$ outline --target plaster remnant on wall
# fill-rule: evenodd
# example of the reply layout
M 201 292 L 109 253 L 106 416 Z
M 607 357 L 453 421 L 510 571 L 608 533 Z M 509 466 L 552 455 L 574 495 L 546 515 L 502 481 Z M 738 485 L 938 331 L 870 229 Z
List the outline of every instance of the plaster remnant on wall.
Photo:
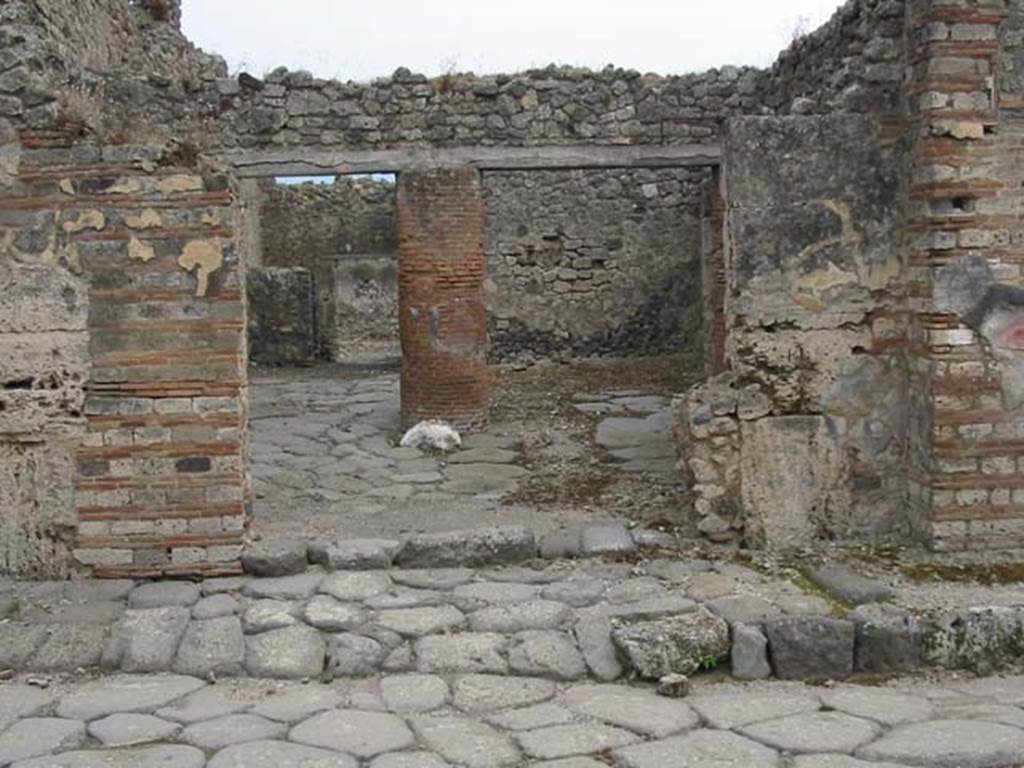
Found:
M 157 190 L 164 194 L 170 194 L 178 192 L 186 192 L 203 191 L 204 185 L 202 178 L 197 176 L 179 174 L 160 179 L 157 183 Z
M 65 178 L 60 180 L 59 185 L 60 190 L 65 194 L 70 195 L 74 195 L 75 191 L 73 183 L 70 178 Z
M 148 262 L 156 256 L 154 248 L 147 243 L 144 243 L 133 236 L 129 242 L 128 251 L 129 258 L 136 261 L 140 261 L 144 263 Z
M 139 214 L 126 216 L 125 222 L 129 228 L 136 229 L 143 229 L 156 228 L 163 225 L 163 220 L 159 213 L 154 209 L 150 208 L 146 208 Z
M 208 292 L 210 275 L 223 266 L 224 260 L 223 251 L 219 240 L 195 240 L 188 243 L 178 261 L 179 265 L 185 270 L 196 273 L 197 283 L 195 294 L 198 297 L 205 297 Z
M 81 212 L 75 221 L 68 221 L 63 224 L 64 231 L 70 234 L 81 232 L 87 229 L 99 231 L 105 227 L 106 221 L 104 214 L 98 210 L 88 210 Z

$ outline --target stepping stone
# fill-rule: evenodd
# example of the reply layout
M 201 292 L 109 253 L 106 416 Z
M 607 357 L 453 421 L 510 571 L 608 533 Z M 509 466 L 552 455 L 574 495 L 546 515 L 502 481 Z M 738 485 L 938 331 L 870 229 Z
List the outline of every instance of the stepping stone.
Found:
M 883 732 L 877 723 L 837 712 L 815 712 L 776 719 L 741 727 L 738 732 L 750 738 L 778 749 L 793 753 L 831 752 L 845 754 L 851 754 L 858 748 L 876 739 Z
M 565 705 L 574 712 L 653 738 L 660 738 L 696 728 L 701 721 L 694 711 L 683 702 L 664 698 L 648 692 L 621 686 L 599 685 L 581 685 L 570 688 L 564 695 Z
M 453 684 L 453 698 L 455 706 L 468 714 L 477 714 L 539 703 L 550 699 L 556 694 L 556 686 L 552 681 L 543 679 L 507 677 L 492 675 L 471 674 L 460 677 Z
M 243 551 L 241 557 L 242 566 L 247 573 L 260 577 L 281 577 L 305 572 L 308 564 L 306 542 L 285 538 L 259 541 L 246 547 Z
M 190 746 L 178 745 L 162 745 L 153 747 L 63 752 L 59 755 L 43 757 L 20 761 L 15 768 L 172 768 L 202 768 L 206 763 L 206 758 L 202 751 Z M 254 764 L 246 764 L 246 768 L 299 768 L 299 766 L 286 766 L 282 764 L 271 766 L 258 766 Z M 344 768 L 356 768 L 355 763 Z
M 1024 731 L 1005 725 L 976 721 L 941 720 L 900 726 L 873 743 L 858 750 L 855 756 L 868 761 L 887 761 L 931 768 L 994 768 L 1024 762 Z
M 407 674 L 386 676 L 381 681 L 381 696 L 388 710 L 393 712 L 405 714 L 419 714 L 435 710 L 447 704 L 450 698 L 449 686 L 442 678 L 432 675 Z
M 396 558 L 397 564 L 407 568 L 428 567 L 477 566 L 519 562 L 535 557 L 537 552 L 533 531 L 517 526 L 478 529 L 435 534 L 420 534 L 411 537 Z
M 288 731 L 287 725 L 252 714 L 232 714 L 217 719 L 189 725 L 182 734 L 181 739 L 187 743 L 207 751 L 216 751 L 232 745 L 249 741 L 282 739 Z
M 51 718 L 27 718 L 14 724 L 0 735 L 0 764 L 5 766 L 18 761 L 75 748 L 82 744 L 86 738 L 85 724 L 78 720 Z
M 206 679 L 211 676 L 218 677 L 241 675 L 245 658 L 245 643 L 240 620 L 234 615 L 214 619 L 191 621 L 180 643 L 173 671 Z
M 735 694 L 705 695 L 692 697 L 686 701 L 711 727 L 723 730 L 729 730 L 748 725 L 788 716 L 816 712 L 821 708 L 820 701 L 814 697 L 796 694 L 782 693 L 764 693 L 747 692 Z
M 254 677 L 293 679 L 313 678 L 319 676 L 323 670 L 326 649 L 324 639 L 318 631 L 305 625 L 273 630 L 257 635 L 246 637 L 245 669 Z
M 119 713 L 91 722 L 88 728 L 89 735 L 108 747 L 118 747 L 131 746 L 173 739 L 181 730 L 181 725 L 155 716 L 143 714 Z
M 119 675 L 83 685 L 77 690 L 61 699 L 56 711 L 58 717 L 90 721 L 115 713 L 148 712 L 167 705 L 205 687 L 205 683 L 195 678 L 182 676 Z
M 689 768 L 722 768 L 734 766 L 738 768 L 779 768 L 779 757 L 774 750 L 731 732 L 703 729 L 686 735 L 618 749 L 614 753 L 621 768 L 665 768 L 669 766 L 685 766 Z
M 334 710 L 315 715 L 292 729 L 289 735 L 291 741 L 316 747 L 322 747 L 366 759 L 382 753 L 402 750 L 415 744 L 415 738 L 402 719 L 392 714 L 354 710 Z
M 484 673 L 507 674 L 508 664 L 503 654 L 509 642 L 503 635 L 492 633 L 459 633 L 448 636 L 433 635 L 418 639 L 415 643 L 417 666 L 419 672 L 443 674 L 456 673 Z
M 516 738 L 524 753 L 533 758 L 548 760 L 578 755 L 594 754 L 636 743 L 641 740 L 636 734 L 622 729 L 600 724 L 578 724 L 558 725 L 517 734 Z
M 412 726 L 420 740 L 431 750 L 439 754 L 452 763 L 469 768 L 501 768 L 520 765 L 521 756 L 511 739 L 485 723 L 458 717 L 438 717 L 423 716 L 412 719 Z
M 254 741 L 228 747 L 215 755 L 207 764 L 208 768 L 358 768 L 358 762 L 352 757 L 328 750 L 280 741 Z M 177 763 L 169 763 L 163 768 L 178 767 Z

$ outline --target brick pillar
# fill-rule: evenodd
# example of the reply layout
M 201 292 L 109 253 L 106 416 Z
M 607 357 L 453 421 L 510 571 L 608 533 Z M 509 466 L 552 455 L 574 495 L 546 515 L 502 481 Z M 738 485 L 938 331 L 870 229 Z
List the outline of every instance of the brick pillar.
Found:
M 487 336 L 483 286 L 484 276 L 484 208 L 480 173 L 468 167 L 401 172 L 398 183 L 399 303 L 402 352 L 401 399 L 402 422 L 405 429 L 425 419 L 442 419 L 462 431 L 483 429 L 488 423 L 490 383 L 486 366 Z

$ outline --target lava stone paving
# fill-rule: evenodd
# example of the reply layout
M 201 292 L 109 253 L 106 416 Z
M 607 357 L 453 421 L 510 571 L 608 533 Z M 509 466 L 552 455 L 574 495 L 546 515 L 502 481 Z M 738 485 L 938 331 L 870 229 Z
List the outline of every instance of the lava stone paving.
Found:
M 885 768 L 1009 768 L 1024 762 L 1024 677 L 965 679 L 949 676 L 937 682 L 892 681 L 883 687 L 814 687 L 794 683 L 700 684 L 688 699 L 663 698 L 648 688 L 476 674 L 443 675 L 408 673 L 356 680 L 338 679 L 328 684 L 242 680 L 213 684 L 183 675 L 70 676 L 40 687 L 38 680 L 18 679 L 0 684 L 0 767 L 37 768 L 409 768 L 546 766 L 552 768 Z

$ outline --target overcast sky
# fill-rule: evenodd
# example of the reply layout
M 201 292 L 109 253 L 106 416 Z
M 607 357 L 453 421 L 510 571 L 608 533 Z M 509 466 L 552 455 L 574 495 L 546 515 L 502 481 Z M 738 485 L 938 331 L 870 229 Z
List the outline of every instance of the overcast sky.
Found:
M 184 0 L 184 28 L 189 37 L 204 49 L 224 55 L 233 71 L 247 71 L 259 77 L 279 65 L 308 70 L 319 76 L 361 81 L 391 74 L 399 65 L 432 76 L 448 71 L 513 72 L 554 63 L 601 68 L 610 63 L 621 67 L 666 74 L 698 71 L 727 64 L 767 65 L 790 43 L 796 31 L 810 31 L 826 21 L 840 4 L 839 0 L 513 0 L 389 0 Z

